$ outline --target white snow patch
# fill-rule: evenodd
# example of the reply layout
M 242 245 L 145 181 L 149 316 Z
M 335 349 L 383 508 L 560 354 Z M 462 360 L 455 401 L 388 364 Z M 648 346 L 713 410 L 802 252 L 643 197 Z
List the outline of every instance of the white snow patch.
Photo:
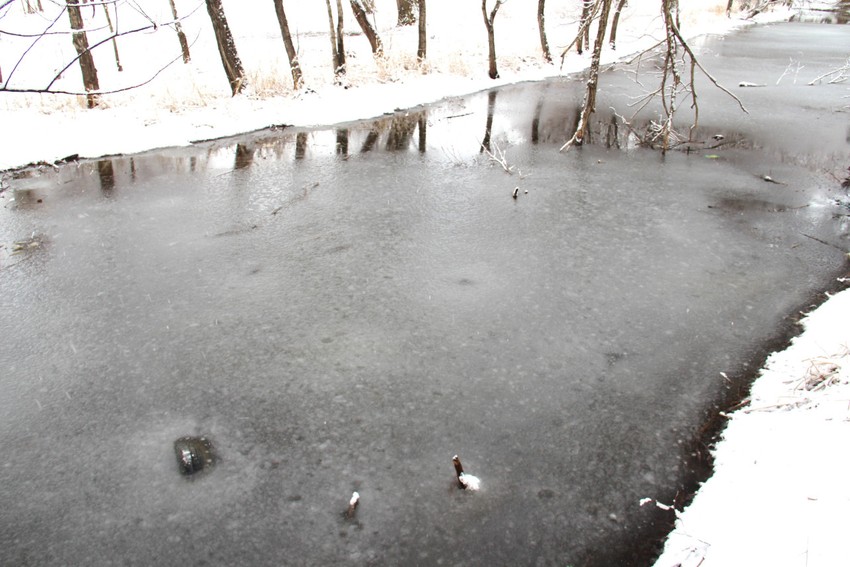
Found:
M 478 477 L 464 473 L 461 473 L 458 478 L 460 483 L 464 486 L 465 489 L 473 491 L 479 491 L 481 482 Z

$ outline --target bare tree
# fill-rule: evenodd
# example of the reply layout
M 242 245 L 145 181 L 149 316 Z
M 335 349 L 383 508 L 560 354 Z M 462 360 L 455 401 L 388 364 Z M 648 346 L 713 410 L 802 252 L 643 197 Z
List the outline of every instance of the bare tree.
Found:
M 577 53 L 582 54 L 585 49 L 589 48 L 590 35 L 590 24 L 594 15 L 595 9 L 598 5 L 598 2 L 594 0 L 582 0 L 583 4 L 578 37 L 576 43 Z
M 97 94 L 92 94 L 92 91 L 97 91 L 100 89 L 97 72 L 88 42 L 87 36 L 84 27 L 83 19 L 78 5 L 80 0 L 67 0 L 67 8 L 71 27 L 74 31 L 72 35 L 73 44 L 77 53 L 80 66 L 83 78 L 84 87 L 87 93 L 87 104 L 88 108 L 94 108 L 99 103 L 99 98 Z
M 297 90 L 303 86 L 303 77 L 297 53 L 292 40 L 283 4 L 283 0 L 274 0 L 274 3 L 283 41 L 290 65 L 291 74 L 292 76 L 294 89 Z
M 169 0 L 172 13 L 175 24 L 175 29 L 181 49 L 183 60 L 186 64 L 190 62 L 190 54 L 189 47 L 185 33 L 183 32 L 181 23 L 179 18 L 174 0 Z
M 545 0 L 539 0 L 538 3 L 537 17 L 542 51 L 544 59 L 548 63 L 552 63 L 552 59 L 545 28 Z
M 350 0 L 350 4 L 356 20 L 366 36 L 370 44 L 373 54 L 380 56 L 383 52 L 383 46 L 379 36 L 369 21 L 366 11 L 359 0 Z
M 612 0 L 598 0 L 600 10 L 598 28 L 589 70 L 589 77 L 586 84 L 586 90 L 583 103 L 575 133 L 560 149 L 563 150 L 573 145 L 581 145 L 588 130 L 590 116 L 595 110 L 601 54 Z
M 117 37 L 112 22 L 108 6 L 106 3 L 102 5 L 104 11 L 110 33 L 112 37 L 113 50 L 117 68 L 119 72 L 123 72 L 123 68 L 120 59 L 117 43 Z
M 418 0 L 419 17 L 418 32 L 418 42 L 417 57 L 420 61 L 424 61 L 427 56 L 427 39 L 426 16 L 426 0 Z
M 416 20 L 415 10 L 416 0 L 396 0 L 397 2 L 398 13 L 397 24 L 399 26 L 405 26 L 414 24 Z
M 495 42 L 494 25 L 494 21 L 497 13 L 500 7 L 506 0 L 496 0 L 493 8 L 488 15 L 487 6 L 487 0 L 482 0 L 482 11 L 488 36 L 488 57 L 489 65 L 488 74 L 491 79 L 495 79 L 499 77 L 497 68 Z
M 337 12 L 337 24 L 336 31 L 337 51 L 337 55 L 339 59 L 339 67 L 344 75 L 346 68 L 346 56 L 344 44 L 344 21 L 342 4 L 342 0 L 336 0 Z
M 665 39 L 649 51 L 653 52 L 661 46 L 660 60 L 658 64 L 660 85 L 631 106 L 637 107 L 631 119 L 619 116 L 626 128 L 647 146 L 660 148 L 663 152 L 681 142 L 689 141 L 698 125 L 699 109 L 695 84 L 695 74 L 698 69 L 718 88 L 736 100 L 742 111 L 747 112 L 741 101 L 719 83 L 700 63 L 680 32 L 679 5 L 678 0 L 661 0 L 662 15 L 664 20 Z M 608 17 L 613 4 L 622 0 L 594 0 L 595 4 L 591 9 L 591 14 L 598 14 L 598 26 L 584 99 L 577 123 L 574 135 L 562 146 L 561 150 L 590 140 L 589 118 L 595 109 L 601 54 Z M 660 100 L 660 119 L 650 121 L 645 132 L 637 132 L 630 122 L 653 100 Z M 693 114 L 693 121 L 687 134 L 678 133 L 674 127 L 674 119 L 679 108 L 688 102 Z M 584 30 L 580 29 L 575 42 L 579 41 Z M 613 137 L 611 124 L 609 126 L 609 142 Z M 562 53 L 562 58 L 571 47 L 571 45 Z
M 616 49 L 616 35 L 620 17 L 622 10 L 626 4 L 627 0 L 618 0 L 612 22 L 609 41 L 611 49 L 614 50 Z
M 116 38 L 137 33 L 154 33 L 163 27 L 151 20 L 149 24 L 119 32 L 111 23 L 111 18 L 107 20 L 107 26 L 85 30 L 80 5 L 87 3 L 74 0 L 70 2 L 53 2 L 50 18 L 48 22 L 40 32 L 32 33 L 18 33 L 0 29 L 0 36 L 6 35 L 31 39 L 30 45 L 21 51 L 14 65 L 5 78 L 5 82 L 0 81 L 0 92 L 39 93 L 49 93 L 79 96 L 86 96 L 89 105 L 96 105 L 100 96 L 134 89 L 151 82 L 167 68 L 178 60 L 179 56 L 157 68 L 149 77 L 131 85 L 125 85 L 106 90 L 100 89 L 97 80 L 97 72 L 91 59 L 93 51 L 105 43 L 113 42 L 114 48 Z M 28 64 L 37 65 L 38 62 L 28 63 L 28 56 L 32 55 L 34 46 L 48 37 L 70 35 L 78 55 L 63 64 L 59 64 L 52 77 L 44 86 L 28 84 L 25 78 L 23 84 L 11 84 L 17 70 L 26 68 Z M 56 83 L 64 76 L 66 71 L 78 63 L 84 71 L 84 90 L 70 90 L 55 88 Z M 115 12 L 115 21 L 117 24 L 119 7 L 125 3 L 116 0 L 99 0 L 89 4 L 95 13 L 98 4 L 106 8 L 111 4 Z M 86 31 L 100 31 L 109 28 L 109 35 L 90 44 L 86 35 Z M 65 15 L 66 11 L 72 24 L 70 32 L 57 31 L 53 29 Z M 4 8 L 17 0 L 0 0 L 0 9 Z M 166 25 L 175 25 L 180 20 L 176 20 Z M 116 63 L 120 66 L 120 61 L 116 54 Z
M 336 0 L 338 17 L 336 29 L 334 23 L 334 15 L 331 0 L 326 0 L 329 22 L 329 35 L 331 43 L 332 53 L 332 59 L 335 81 L 339 85 L 346 71 L 345 66 L 346 65 L 345 56 L 343 34 L 343 18 L 341 6 L 341 0 Z
M 220 0 L 206 0 L 206 5 L 212 24 L 220 57 L 233 95 L 239 94 L 247 85 L 246 76 L 236 49 L 235 43 L 231 32 Z

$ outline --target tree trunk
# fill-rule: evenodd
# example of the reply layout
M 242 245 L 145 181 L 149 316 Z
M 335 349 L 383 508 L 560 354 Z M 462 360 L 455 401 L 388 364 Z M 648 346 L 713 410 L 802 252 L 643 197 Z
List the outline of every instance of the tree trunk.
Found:
M 121 64 L 120 59 L 119 53 L 117 45 L 117 40 L 115 36 L 115 31 L 112 22 L 108 7 L 105 3 L 102 6 L 104 10 L 105 16 L 108 24 L 108 28 L 112 36 L 112 41 L 117 69 L 120 73 L 124 70 Z
M 379 36 L 369 21 L 365 10 L 358 0 L 350 0 L 351 7 L 357 21 L 369 41 L 373 54 L 379 57 L 383 52 L 383 46 Z
M 616 37 L 619 20 L 621 12 L 626 3 L 627 0 L 618 0 L 612 22 L 610 36 L 610 46 L 612 50 L 616 50 Z
M 67 5 L 71 28 L 74 30 L 82 30 L 73 32 L 72 38 L 73 44 L 77 53 L 83 78 L 84 87 L 87 93 L 99 90 L 99 83 L 96 69 L 91 52 L 90 52 L 86 34 L 81 13 L 78 5 L 80 0 L 67 0 Z M 99 98 L 97 94 L 87 94 L 87 104 L 88 108 L 94 108 L 99 103 Z
M 597 34 L 594 46 L 584 100 L 576 130 L 572 138 L 562 146 L 561 151 L 574 144 L 581 145 L 589 131 L 589 117 L 595 110 L 600 62 L 610 8 L 613 0 L 598 0 L 601 5 Z
M 212 23 L 218 49 L 226 75 L 231 87 L 232 96 L 242 92 L 247 85 L 246 77 L 236 49 L 235 43 L 227 22 L 222 5 L 220 0 L 206 0 L 207 9 Z
M 426 16 L 426 0 L 418 0 L 419 12 L 418 39 L 418 44 L 417 57 L 420 61 L 424 61 L 427 56 L 427 39 Z
M 293 44 L 283 4 L 283 0 L 274 0 L 275 8 L 286 52 L 289 60 L 294 89 L 299 90 L 303 85 L 303 77 L 297 53 Z
M 180 23 L 174 0 L 169 0 L 173 17 L 175 21 L 175 28 L 181 48 L 184 64 L 188 64 L 190 61 L 190 54 L 189 47 L 185 33 L 183 32 L 181 23 Z
M 538 5 L 537 17 L 541 44 L 544 60 L 548 63 L 552 63 L 552 59 L 545 28 L 545 0 L 539 0 Z
M 345 35 L 345 30 L 343 29 L 342 8 L 342 0 L 336 0 L 336 45 L 337 73 L 340 75 L 345 75 L 345 43 L 344 39 Z
M 487 0 L 482 0 L 482 11 L 488 36 L 488 55 L 489 67 L 488 74 L 491 79 L 497 79 L 499 76 L 497 69 L 495 43 L 494 26 L 494 22 L 497 12 L 504 0 L 497 0 L 489 16 L 487 10 Z
M 592 17 L 593 12 L 594 0 L 583 0 L 583 6 L 580 23 L 580 28 L 581 32 L 577 42 L 577 53 L 582 54 L 585 49 L 589 48 L 589 40 L 590 20 Z
M 398 13 L 397 26 L 403 26 L 415 24 L 416 18 L 414 10 L 415 0 L 397 0 Z
M 332 53 L 332 62 L 334 73 L 335 84 L 340 84 L 346 71 L 345 66 L 345 57 L 343 36 L 343 20 L 340 0 L 336 0 L 338 16 L 336 28 L 334 22 L 334 15 L 331 0 L 326 0 L 329 23 L 329 35 L 331 43 Z
M 332 68 L 333 68 L 335 77 L 337 77 L 339 68 L 339 56 L 337 52 L 337 45 L 332 5 L 331 4 L 331 0 L 326 0 L 326 4 L 328 13 L 329 25 L 329 36 L 331 45 L 332 57 Z
M 729 16 L 730 18 L 734 0 L 728 0 L 728 3 L 726 9 L 726 14 L 728 18 Z

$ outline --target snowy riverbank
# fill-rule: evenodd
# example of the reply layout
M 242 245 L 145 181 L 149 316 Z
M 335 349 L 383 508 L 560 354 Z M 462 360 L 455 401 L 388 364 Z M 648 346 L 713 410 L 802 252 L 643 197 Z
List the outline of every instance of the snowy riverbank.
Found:
M 732 413 L 715 452 L 715 473 L 701 488 L 690 506 L 681 514 L 656 567 L 720 567 L 752 565 L 828 567 L 847 564 L 850 547 L 844 533 L 844 517 L 850 502 L 850 485 L 847 481 L 850 457 L 844 449 L 850 442 L 850 333 L 847 323 L 850 313 L 850 290 L 845 290 L 829 299 L 803 320 L 805 331 L 786 350 L 772 354 L 752 389 L 749 403 Z

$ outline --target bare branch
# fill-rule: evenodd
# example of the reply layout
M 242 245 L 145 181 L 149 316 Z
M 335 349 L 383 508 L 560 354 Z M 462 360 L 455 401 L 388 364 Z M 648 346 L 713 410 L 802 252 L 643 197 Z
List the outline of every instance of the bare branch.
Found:
M 694 63 L 713 84 L 722 91 L 726 93 L 736 101 L 743 112 L 748 114 L 750 114 L 739 98 L 730 91 L 721 85 L 701 64 L 681 34 L 676 24 L 672 22 L 672 30 L 685 50 L 691 58 Z
M 32 89 L 2 88 L 0 92 L 21 93 L 61 94 L 64 95 L 81 96 L 114 94 L 131 90 L 141 87 L 150 83 L 158 77 L 163 72 L 177 61 L 182 59 L 182 53 L 157 70 L 151 77 L 139 83 L 117 89 L 82 92 L 78 91 Z M 198 33 L 190 46 L 193 46 L 199 35 Z
M 16 63 L 12 70 L 6 78 L 4 85 L 8 85 L 12 77 L 17 69 L 23 61 L 23 60 L 27 55 L 44 36 L 42 35 L 36 38 L 32 43 L 24 52 Z M 64 15 L 67 8 L 63 8 L 56 17 L 44 31 L 49 31 L 59 20 Z
M 156 30 L 162 26 L 178 25 L 182 21 L 191 16 L 203 6 L 201 2 L 192 11 L 178 18 L 158 24 L 155 22 L 149 25 L 122 32 L 114 32 L 107 37 L 91 45 L 85 50 L 72 59 L 54 75 L 46 87 L 42 88 L 9 88 L 10 81 L 16 70 L 21 64 L 29 52 L 41 38 L 51 34 L 66 34 L 71 32 L 49 32 L 64 14 L 66 9 L 64 7 L 42 34 L 38 35 L 30 46 L 22 55 L 0 88 L 0 92 L 31 93 L 48 93 L 74 95 L 86 94 L 74 91 L 58 90 L 53 90 L 52 87 L 69 68 L 79 61 L 80 57 L 99 46 L 112 41 L 118 37 L 151 30 Z M 150 78 L 135 85 L 117 89 L 92 91 L 88 94 L 96 95 L 101 94 L 109 94 L 127 91 L 149 83 L 155 78 L 166 68 L 172 65 L 174 61 L 170 61 Z M 98 3 L 103 5 L 115 4 L 117 0 L 104 0 Z M 197 35 L 192 44 L 197 40 Z

